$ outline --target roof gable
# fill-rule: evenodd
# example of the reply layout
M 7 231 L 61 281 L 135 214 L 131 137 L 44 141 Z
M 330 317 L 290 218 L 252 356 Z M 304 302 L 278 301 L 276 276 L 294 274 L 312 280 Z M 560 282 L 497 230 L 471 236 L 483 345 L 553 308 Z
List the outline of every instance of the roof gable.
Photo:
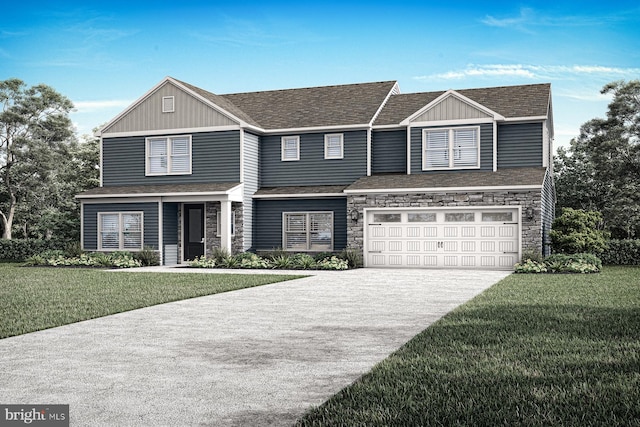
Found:
M 228 126 L 238 126 L 242 120 L 215 104 L 212 100 L 193 90 L 193 87 L 168 77 L 162 81 L 103 127 L 100 131 L 101 135 L 168 130 L 179 129 L 205 128 Z M 164 97 L 173 97 L 174 112 L 163 112 L 163 101 Z M 221 102 L 226 104 L 226 100 Z
M 400 94 L 392 95 L 376 120 L 375 125 L 383 126 L 396 125 L 411 118 L 415 119 L 422 113 L 426 112 L 430 106 L 435 106 L 438 99 L 444 100 L 445 96 L 454 94 L 458 97 L 485 112 L 492 112 L 501 116 L 506 120 L 548 117 L 550 116 L 550 102 L 551 96 L 550 83 L 541 84 L 495 87 L 486 88 Z M 448 100 L 454 105 L 454 100 Z
M 481 105 L 461 95 L 454 91 L 449 90 L 406 119 L 400 124 L 406 124 L 409 122 L 450 121 L 476 119 L 500 120 L 504 118 L 500 115 Z

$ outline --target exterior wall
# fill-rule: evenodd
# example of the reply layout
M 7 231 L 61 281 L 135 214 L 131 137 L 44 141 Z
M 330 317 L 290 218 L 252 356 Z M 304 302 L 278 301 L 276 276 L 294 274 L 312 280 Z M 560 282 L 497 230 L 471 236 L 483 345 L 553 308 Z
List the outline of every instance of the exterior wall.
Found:
M 349 215 L 347 219 L 347 245 L 350 249 L 363 250 L 364 224 L 363 209 L 389 207 L 397 208 L 412 207 L 441 207 L 446 206 L 457 207 L 466 206 L 470 207 L 493 206 L 522 206 L 522 247 L 523 251 L 528 249 L 542 252 L 542 220 L 539 215 L 529 218 L 526 209 L 531 208 L 536 212 L 540 212 L 542 200 L 540 191 L 524 191 L 520 192 L 502 191 L 494 192 L 457 192 L 435 193 L 395 194 L 349 195 L 347 201 L 347 211 L 350 212 L 355 209 L 359 211 L 359 221 L 353 221 Z
M 543 125 L 540 121 L 539 123 L 498 124 L 498 168 L 513 167 L 543 166 Z
M 145 176 L 145 136 L 113 138 L 104 138 L 102 144 L 103 159 L 102 164 L 102 177 L 104 186 L 185 183 L 230 182 L 240 182 L 240 156 L 239 131 L 196 133 L 192 134 L 192 175 Z
M 216 235 L 217 225 L 217 213 L 221 208 L 220 202 L 205 202 L 205 254 L 210 255 L 214 249 L 221 247 L 221 238 Z M 235 214 L 235 222 L 234 224 L 235 232 L 232 238 L 232 253 L 239 253 L 244 251 L 243 239 L 245 226 L 243 224 L 243 212 L 242 203 L 232 202 L 232 210 Z
M 406 129 L 401 130 L 385 131 L 374 131 L 372 134 L 372 174 L 381 173 L 406 173 L 406 167 L 407 163 L 406 156 Z
M 149 203 L 101 203 L 97 204 L 87 203 L 84 204 L 84 216 L 83 220 L 84 226 L 84 240 L 82 243 L 85 250 L 98 250 L 98 213 L 114 212 L 143 211 L 143 245 L 152 247 L 158 249 L 158 202 L 151 202 Z
M 470 170 L 493 171 L 493 124 L 488 123 L 486 124 L 480 124 L 480 168 Z M 424 127 L 419 127 L 411 128 L 411 174 L 428 173 L 434 173 L 430 171 L 423 171 L 422 168 L 423 155 L 422 150 L 422 139 L 423 129 L 434 129 L 443 127 L 447 128 L 452 126 L 446 126 Z M 462 169 L 453 169 L 450 171 L 459 173 Z M 446 172 L 448 171 L 438 170 L 438 173 Z M 470 125 L 460 125 L 463 127 Z
M 340 251 L 346 247 L 347 239 L 347 226 L 346 219 L 347 215 L 346 204 L 346 198 L 322 198 L 320 199 L 293 199 L 283 200 L 261 199 L 255 200 L 254 247 L 257 251 L 268 250 L 282 247 L 283 243 L 282 216 L 283 212 L 334 211 L 334 251 Z
M 367 174 L 367 131 L 334 132 L 300 134 L 300 161 L 281 161 L 281 135 L 263 136 L 260 151 L 260 187 L 270 187 L 311 185 L 332 185 L 349 184 Z M 344 137 L 344 159 L 324 159 L 324 134 L 343 133 Z
M 110 133 L 170 129 L 237 125 L 237 123 L 171 83 L 167 82 L 129 112 L 105 130 L 105 137 Z M 175 111 L 171 113 L 162 113 L 162 98 L 166 96 L 174 96 Z
M 255 135 L 245 132 L 244 135 L 244 162 L 243 179 L 244 185 L 243 204 L 244 234 L 243 251 L 250 250 L 253 246 L 253 223 L 254 219 L 253 208 L 253 201 L 252 196 L 258 190 L 259 172 L 259 137 Z

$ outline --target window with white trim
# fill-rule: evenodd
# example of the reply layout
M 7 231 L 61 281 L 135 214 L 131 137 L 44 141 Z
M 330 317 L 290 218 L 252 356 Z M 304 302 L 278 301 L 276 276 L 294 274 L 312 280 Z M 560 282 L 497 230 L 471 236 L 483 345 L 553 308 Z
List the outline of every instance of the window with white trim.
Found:
M 109 212 L 107 213 L 98 213 L 98 250 L 139 250 L 143 248 L 143 212 Z
M 191 147 L 192 143 L 190 134 L 186 136 L 162 137 L 150 137 L 146 139 L 146 175 L 172 175 L 191 174 L 192 162 Z
M 286 136 L 281 138 L 281 161 L 298 161 L 300 158 L 299 152 L 300 146 L 300 136 Z
M 456 127 L 454 128 L 423 129 L 423 170 L 453 169 L 480 168 L 480 127 Z
M 343 157 L 344 144 L 343 141 L 343 134 L 326 134 L 325 137 L 325 150 L 324 159 L 342 159 Z
M 283 248 L 288 251 L 333 251 L 333 212 L 291 212 L 289 213 L 283 213 Z
M 175 111 L 175 97 L 173 96 L 164 96 L 166 97 L 162 97 L 162 112 L 165 113 L 171 113 Z
M 216 237 L 220 237 L 221 235 L 221 212 L 217 210 L 216 216 L 217 214 L 216 221 Z M 231 211 L 231 236 L 235 236 L 235 211 Z

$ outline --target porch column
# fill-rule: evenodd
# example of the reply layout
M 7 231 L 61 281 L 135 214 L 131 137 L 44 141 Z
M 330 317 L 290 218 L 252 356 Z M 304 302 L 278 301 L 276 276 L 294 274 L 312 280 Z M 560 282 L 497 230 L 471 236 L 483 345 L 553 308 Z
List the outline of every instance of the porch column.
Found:
M 231 234 L 232 226 L 231 222 L 232 202 L 227 200 L 225 201 L 221 201 L 221 221 L 220 227 L 221 249 L 226 250 L 230 253 L 232 252 L 232 243 Z

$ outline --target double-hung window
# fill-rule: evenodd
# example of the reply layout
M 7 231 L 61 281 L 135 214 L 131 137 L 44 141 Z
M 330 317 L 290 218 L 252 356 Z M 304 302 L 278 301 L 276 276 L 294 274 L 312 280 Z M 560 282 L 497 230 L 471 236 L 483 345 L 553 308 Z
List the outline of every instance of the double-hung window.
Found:
M 286 136 L 281 138 L 281 161 L 298 161 L 300 158 L 300 136 Z
M 333 251 L 333 212 L 292 212 L 290 213 L 283 213 L 283 246 L 286 251 Z
M 458 127 L 454 128 L 424 129 L 423 133 L 423 170 L 479 168 L 480 150 L 480 127 Z
M 99 226 L 98 247 L 99 250 L 140 250 L 143 246 L 143 212 L 110 212 L 108 213 L 98 213 L 98 228 Z
M 343 134 L 326 134 L 325 137 L 325 150 L 324 159 L 342 159 L 344 150 Z
M 175 136 L 173 137 L 151 137 L 146 139 L 146 175 L 170 175 L 191 174 L 192 159 L 191 152 L 191 136 Z

